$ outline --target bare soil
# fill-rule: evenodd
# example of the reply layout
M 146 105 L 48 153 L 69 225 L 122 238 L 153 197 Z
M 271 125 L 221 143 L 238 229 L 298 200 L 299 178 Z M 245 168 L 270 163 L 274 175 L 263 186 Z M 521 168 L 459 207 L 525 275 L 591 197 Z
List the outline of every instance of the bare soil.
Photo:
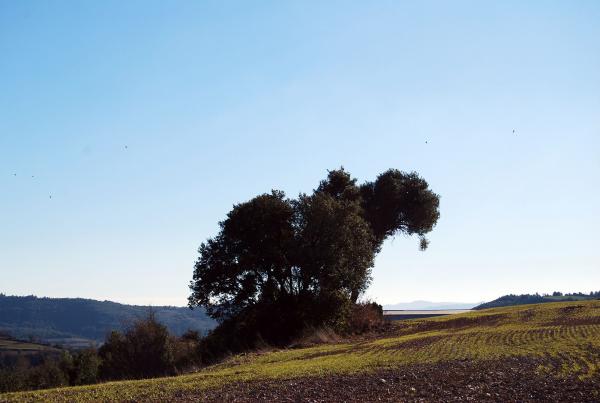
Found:
M 408 366 L 362 374 L 321 376 L 295 379 L 252 382 L 240 382 L 227 385 L 222 388 L 178 395 L 176 402 L 216 401 L 237 402 L 380 402 L 558 402 L 600 402 L 600 376 L 581 380 L 575 377 L 558 378 L 538 372 L 539 360 L 521 357 L 494 361 L 457 361 L 434 364 Z

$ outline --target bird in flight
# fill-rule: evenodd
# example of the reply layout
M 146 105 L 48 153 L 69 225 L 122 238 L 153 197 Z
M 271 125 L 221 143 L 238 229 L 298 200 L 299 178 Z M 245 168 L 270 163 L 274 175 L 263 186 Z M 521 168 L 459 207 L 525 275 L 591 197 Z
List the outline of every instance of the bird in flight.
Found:
M 512 131 L 513 135 L 515 133 L 515 129 L 513 129 Z
M 129 146 L 125 145 L 125 149 L 128 149 L 128 147 Z
M 52 195 L 49 195 L 49 199 L 52 199 Z

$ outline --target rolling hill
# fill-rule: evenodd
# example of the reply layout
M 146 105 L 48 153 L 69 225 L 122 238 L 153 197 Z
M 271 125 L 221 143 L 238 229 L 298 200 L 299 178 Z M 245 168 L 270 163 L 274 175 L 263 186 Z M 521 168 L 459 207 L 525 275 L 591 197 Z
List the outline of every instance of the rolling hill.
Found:
M 549 303 L 490 309 L 442 317 L 394 322 L 379 334 L 368 337 L 353 338 L 337 343 L 240 355 L 196 373 L 174 377 L 134 381 L 114 382 L 96 385 L 0 395 L 0 402 L 69 401 L 83 402 L 102 401 L 232 401 L 333 401 L 556 401 L 591 402 L 600 400 L 600 300 Z
M 40 298 L 33 296 L 6 296 L 0 293 L 0 332 L 5 332 L 18 339 L 29 340 L 37 340 L 47 343 L 64 345 L 70 347 L 82 347 L 102 342 L 109 331 L 121 329 L 133 320 L 143 317 L 151 311 L 155 313 L 159 321 L 166 325 L 172 333 L 179 335 L 189 329 L 197 330 L 204 334 L 215 326 L 215 322 L 207 316 L 202 309 L 191 310 L 181 307 L 155 306 L 151 307 L 120 304 L 115 302 L 76 298 Z
M 568 294 L 556 293 L 552 295 L 528 294 L 517 295 L 511 294 L 505 295 L 492 301 L 483 303 L 476 306 L 472 309 L 477 310 L 499 307 L 551 302 L 570 301 L 595 300 L 600 300 L 600 291 L 595 292 L 590 292 L 590 294 L 578 293 Z

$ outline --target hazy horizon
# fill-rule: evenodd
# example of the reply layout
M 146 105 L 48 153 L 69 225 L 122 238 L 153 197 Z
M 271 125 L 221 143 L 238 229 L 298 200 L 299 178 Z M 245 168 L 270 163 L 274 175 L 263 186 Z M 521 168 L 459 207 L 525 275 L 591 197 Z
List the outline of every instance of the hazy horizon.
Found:
M 183 307 L 187 307 L 187 305 L 174 305 L 166 303 L 165 304 L 155 303 L 140 303 L 119 301 L 103 298 L 93 298 L 77 296 L 56 296 L 34 295 L 11 295 L 4 293 L 0 289 L 0 294 L 10 297 L 28 297 L 33 296 L 39 298 L 73 299 L 90 299 L 103 302 L 105 301 L 128 305 L 147 306 L 164 306 Z M 384 308 L 396 305 L 403 305 L 418 304 L 422 305 L 435 304 L 471 304 L 474 306 L 486 301 L 469 302 L 449 301 L 438 301 L 416 300 L 411 301 L 398 301 L 395 303 L 383 304 Z
M 233 205 L 274 189 L 283 189 L 290 198 L 314 189 L 329 170 L 343 166 L 362 183 L 389 168 L 418 172 L 441 197 L 439 220 L 427 251 L 420 252 L 418 239 L 401 236 L 385 243 L 373 269 L 373 281 L 365 296 L 385 305 L 417 300 L 469 302 L 488 301 L 509 293 L 589 292 L 600 288 L 600 251 L 595 230 L 600 224 L 600 2 L 413 2 L 210 2 L 111 1 L 86 3 L 66 1 L 46 2 L 0 2 L 0 292 L 7 294 L 89 298 L 145 305 L 185 305 L 198 245 L 218 233 L 218 225 Z
M 90 299 L 100 301 L 106 301 L 129 305 L 148 306 L 162 306 L 187 307 L 187 303 L 180 303 L 180 299 L 166 299 L 162 302 L 144 298 L 124 300 L 119 300 L 103 297 L 95 297 L 72 295 L 53 295 L 19 294 L 9 294 L 0 289 L 0 294 L 12 297 L 16 296 L 21 297 L 33 296 L 39 298 L 75 299 Z M 502 296 L 515 293 L 509 292 L 485 300 L 474 301 L 458 300 L 449 301 L 441 300 L 426 300 L 422 299 L 406 300 L 399 300 L 380 304 L 386 309 L 391 306 L 416 304 L 423 305 L 434 305 L 438 304 L 451 305 L 471 305 L 475 306 L 479 304 L 493 300 Z M 555 290 L 567 294 L 581 292 L 587 292 L 587 290 L 571 290 L 567 291 Z M 537 291 L 533 291 L 525 294 L 544 294 Z M 370 298 L 362 296 L 361 300 L 367 300 Z M 549 292 L 545 294 L 550 294 L 553 292 Z

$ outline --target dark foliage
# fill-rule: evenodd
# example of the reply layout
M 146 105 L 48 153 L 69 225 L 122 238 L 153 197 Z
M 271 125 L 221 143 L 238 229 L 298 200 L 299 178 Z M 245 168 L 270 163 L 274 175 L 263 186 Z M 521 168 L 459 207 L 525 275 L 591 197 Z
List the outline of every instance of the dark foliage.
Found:
M 287 199 L 282 191 L 272 191 L 235 206 L 220 225 L 220 233 L 201 245 L 191 284 L 190 307 L 202 306 L 221 324 L 202 343 L 203 359 L 228 351 L 241 351 L 262 342 L 279 345 L 287 343 L 304 329 L 325 326 L 342 328 L 347 325 L 353 306 L 369 284 L 374 259 L 385 239 L 396 234 L 416 234 L 421 238 L 420 247 L 425 250 L 429 242 L 423 236 L 432 230 L 439 216 L 439 198 L 417 174 L 391 170 L 379 175 L 375 181 L 360 185 L 343 169 L 331 171 L 311 195 L 302 194 L 296 199 Z
M 378 176 L 376 182 L 368 182 L 360 187 L 365 216 L 371 227 L 379 246 L 387 237 L 397 233 L 416 234 L 422 237 L 433 229 L 439 217 L 439 196 L 429 190 L 427 182 L 415 173 L 404 173 L 393 168 Z M 428 246 L 421 243 L 423 249 Z
M 201 367 L 200 344 L 202 338 L 197 331 L 190 330 L 178 338 L 172 337 L 173 347 L 174 364 L 178 373 L 187 372 Z
M 510 294 L 501 297 L 493 301 L 481 304 L 472 309 L 483 309 L 496 307 L 517 305 L 528 304 L 540 303 L 545 302 L 544 297 L 538 294 L 528 294 L 518 295 Z
M 79 385 L 92 384 L 97 382 L 99 378 L 99 367 L 101 361 L 96 350 L 92 348 L 88 348 L 78 352 L 73 356 L 72 365 L 69 372 L 69 385 Z
M 116 331 L 111 332 L 107 337 L 106 341 L 99 350 L 99 355 L 101 362 L 99 369 L 99 377 L 104 380 L 129 379 L 138 379 L 177 374 L 187 371 L 200 365 L 199 346 L 201 339 L 200 332 L 190 329 L 179 338 L 169 333 L 167 328 L 159 322 L 151 312 L 144 320 L 137 320 L 123 333 Z
M 124 334 L 114 330 L 108 335 L 104 344 L 99 350 L 91 348 L 75 351 L 52 349 L 40 344 L 40 349 L 34 352 L 18 353 L 0 350 L 0 393 L 6 392 L 41 389 L 54 387 L 92 384 L 102 381 L 124 379 L 136 379 L 177 374 L 195 369 L 200 366 L 199 346 L 201 339 L 200 333 L 194 330 L 189 330 L 180 337 L 170 334 L 165 326 L 159 323 L 151 313 L 146 319 L 135 321 Z
M 146 319 L 135 321 L 131 327 L 123 334 L 117 331 L 113 331 L 99 350 L 99 355 L 101 359 L 100 376 L 104 379 L 132 379 L 147 378 L 176 373 L 175 367 L 174 344 L 166 327 L 157 321 L 151 313 Z
M 11 364 L 0 367 L 0 392 L 6 392 L 41 389 L 64 386 L 82 385 L 96 383 L 98 379 L 99 358 L 95 349 L 87 349 L 81 351 L 73 352 L 63 351 L 59 357 L 54 354 L 39 354 L 27 356 L 23 355 L 19 356 L 17 361 Z

